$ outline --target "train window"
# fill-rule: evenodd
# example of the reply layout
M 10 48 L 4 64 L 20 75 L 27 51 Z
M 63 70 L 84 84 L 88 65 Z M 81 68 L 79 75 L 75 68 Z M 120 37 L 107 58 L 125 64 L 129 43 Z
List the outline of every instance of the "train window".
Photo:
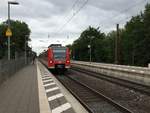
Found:
M 66 57 L 66 48 L 54 48 L 53 51 L 54 55 L 54 59 L 65 59 Z
M 65 53 L 66 52 L 66 48 L 65 50 L 59 49 L 55 49 L 54 52 L 59 53 Z

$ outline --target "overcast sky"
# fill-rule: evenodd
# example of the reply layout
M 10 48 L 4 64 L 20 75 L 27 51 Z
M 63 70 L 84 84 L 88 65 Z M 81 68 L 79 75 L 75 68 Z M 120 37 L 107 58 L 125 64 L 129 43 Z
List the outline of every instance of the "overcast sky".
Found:
M 149 2 L 150 4 L 150 0 L 87 0 L 73 0 L 15 0 L 20 3 L 19 4 L 18 6 L 11 6 L 11 19 L 19 20 L 24 21 L 28 24 L 31 31 L 32 32 L 30 37 L 32 40 L 32 42 L 30 42 L 30 46 L 32 45 L 33 49 L 37 52 L 40 52 L 52 43 L 62 43 L 63 45 L 70 44 L 81 35 L 79 34 L 89 26 L 97 27 L 100 26 L 100 28 L 103 32 L 107 33 L 114 29 L 115 29 L 116 24 L 119 23 L 123 28 L 123 26 L 131 17 L 140 13 L 144 8 L 145 4 Z M 0 0 L 0 22 L 1 22 L 7 19 L 7 1 L 9 0 Z M 81 10 L 81 8 L 87 1 L 87 3 Z M 69 21 L 70 18 L 71 20 L 68 24 L 65 23 Z M 71 19 L 71 18 L 74 14 L 75 16 Z

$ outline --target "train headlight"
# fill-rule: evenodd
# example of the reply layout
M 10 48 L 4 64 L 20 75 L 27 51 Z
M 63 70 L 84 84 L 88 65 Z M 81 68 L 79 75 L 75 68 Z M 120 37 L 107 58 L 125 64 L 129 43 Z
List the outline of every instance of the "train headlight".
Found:
M 54 61 L 50 61 L 50 64 L 54 63 L 52 62 Z
M 68 60 L 65 62 L 70 63 L 70 61 Z

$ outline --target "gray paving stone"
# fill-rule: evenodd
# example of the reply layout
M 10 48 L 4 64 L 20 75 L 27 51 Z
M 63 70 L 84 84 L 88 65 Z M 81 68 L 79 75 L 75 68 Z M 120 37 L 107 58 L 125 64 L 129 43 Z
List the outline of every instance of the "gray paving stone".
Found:
M 48 80 L 52 78 L 50 78 L 42 78 L 42 80 Z
M 56 100 L 49 101 L 50 108 L 53 110 L 54 109 L 60 106 L 60 101 L 59 103 L 58 99 L 54 99 Z
M 68 103 L 66 99 L 64 98 L 66 97 L 62 97 L 57 100 L 61 103 L 59 104 L 62 105 L 66 103 Z
M 48 86 L 45 87 L 46 90 L 49 89 L 56 87 L 58 87 L 55 83 L 54 85 Z
M 51 109 L 54 109 L 66 103 L 67 103 L 67 101 L 64 97 L 60 97 L 60 98 L 53 100 L 49 102 Z
M 75 113 L 75 111 L 71 108 L 68 109 L 62 112 L 63 113 Z
M 49 92 L 47 93 L 47 97 L 50 97 L 57 94 L 61 93 L 61 91 L 59 90 L 54 90 L 56 91 Z
M 47 84 L 54 82 L 55 81 L 50 81 L 46 82 L 43 82 L 44 85 Z
M 29 65 L 18 72 L 4 83 L 0 86 L 0 113 L 39 113 L 39 105 L 38 90 L 37 75 L 36 66 L 34 65 Z

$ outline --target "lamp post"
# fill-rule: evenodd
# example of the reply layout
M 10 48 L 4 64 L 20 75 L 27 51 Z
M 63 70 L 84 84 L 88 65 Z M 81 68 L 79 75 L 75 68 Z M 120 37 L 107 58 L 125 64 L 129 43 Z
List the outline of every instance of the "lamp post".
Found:
M 91 44 L 89 44 L 88 47 L 90 50 L 89 49 L 90 55 L 90 64 L 91 62 Z
M 8 1 L 8 27 L 10 30 L 10 5 L 18 5 L 20 3 L 12 1 Z M 8 60 L 10 60 L 10 36 L 8 36 Z
M 90 50 L 90 64 L 92 60 L 92 55 L 91 44 L 91 40 L 95 37 L 93 36 L 89 37 L 90 39 L 90 45 L 89 43 L 88 47 Z

